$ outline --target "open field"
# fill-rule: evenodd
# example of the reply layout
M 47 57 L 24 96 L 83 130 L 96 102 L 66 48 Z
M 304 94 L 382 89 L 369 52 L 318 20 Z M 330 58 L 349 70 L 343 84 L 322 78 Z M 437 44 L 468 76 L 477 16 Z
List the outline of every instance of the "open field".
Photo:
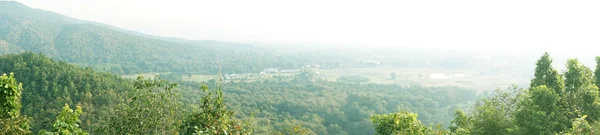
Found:
M 476 71 L 465 71 L 455 70 L 435 69 L 413 68 L 349 68 L 345 69 L 319 69 L 319 76 L 328 80 L 334 81 L 341 76 L 356 75 L 366 76 L 370 81 L 366 83 L 394 84 L 405 85 L 417 84 L 425 86 L 455 86 L 468 88 L 480 91 L 499 89 L 503 89 L 513 84 L 520 85 L 528 84 L 529 78 L 525 76 L 506 73 L 501 73 L 489 74 Z M 457 75 L 456 77 L 438 78 L 434 78 L 433 74 Z M 396 73 L 396 79 L 392 80 L 390 73 Z
M 217 75 L 203 75 L 195 74 L 191 76 L 185 75 L 183 75 L 182 80 L 185 81 L 202 82 L 207 81 L 212 79 L 216 79 L 218 78 Z
M 455 86 L 473 89 L 478 91 L 482 91 L 507 88 L 511 85 L 526 85 L 529 81 L 529 77 L 507 73 L 486 73 L 473 70 L 469 71 L 461 70 L 436 69 L 418 68 L 345 68 L 343 69 L 321 69 L 317 70 L 319 73 L 318 77 L 332 81 L 336 81 L 339 77 L 343 76 L 358 75 L 367 77 L 370 81 L 366 83 L 389 84 L 409 85 L 416 84 L 426 86 Z M 231 80 L 241 80 L 250 81 L 259 80 L 272 77 L 274 75 L 295 75 L 288 73 L 284 74 L 281 73 L 277 74 L 255 75 L 241 74 L 237 75 L 237 78 Z M 218 78 L 216 75 L 208 75 L 195 74 L 191 75 L 183 75 L 181 80 L 185 81 L 202 82 Z M 147 78 L 153 77 L 157 74 L 165 74 L 163 73 L 140 73 L 142 74 L 128 75 L 121 76 L 124 78 L 134 79 L 141 75 Z M 396 73 L 396 79 L 391 79 L 391 73 Z M 442 76 L 442 78 L 436 78 L 435 75 Z
M 122 78 L 133 79 L 137 79 L 138 76 L 143 76 L 145 78 L 153 78 L 157 75 L 160 74 L 164 74 L 162 73 L 139 73 L 141 74 L 125 75 L 121 75 Z

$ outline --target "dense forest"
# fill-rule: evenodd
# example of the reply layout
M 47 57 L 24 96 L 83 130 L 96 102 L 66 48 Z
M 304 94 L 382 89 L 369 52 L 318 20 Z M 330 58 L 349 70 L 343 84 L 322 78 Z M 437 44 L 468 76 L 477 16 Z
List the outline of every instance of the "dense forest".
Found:
M 137 81 L 124 79 L 107 73 L 97 72 L 90 68 L 79 68 L 61 61 L 55 61 L 42 54 L 23 53 L 7 55 L 0 57 L 0 71 L 7 73 L 11 72 L 23 86 L 21 103 L 22 105 L 21 114 L 30 118 L 33 122 L 29 125 L 33 132 L 50 131 L 56 128 L 51 125 L 64 110 L 60 109 L 67 104 L 71 108 L 79 108 L 81 112 L 78 117 L 80 121 L 78 125 L 81 129 L 93 133 L 104 133 L 110 120 L 119 120 L 124 118 L 111 118 L 117 116 L 137 118 L 138 110 L 120 110 L 124 108 L 144 107 L 158 109 L 175 109 L 177 113 L 160 110 L 151 115 L 164 116 L 171 116 L 170 119 L 185 120 L 184 114 L 192 114 L 204 102 L 201 97 L 207 95 L 208 91 L 201 91 L 206 87 L 222 89 L 223 97 L 223 103 L 227 104 L 228 109 L 236 112 L 230 119 L 240 122 L 255 123 L 247 127 L 257 134 L 271 134 L 288 132 L 288 128 L 298 126 L 305 128 L 307 133 L 322 134 L 371 134 L 375 133 L 368 118 L 371 114 L 395 112 L 399 110 L 409 110 L 422 113 L 422 120 L 429 123 L 437 123 L 448 125 L 454 110 L 475 100 L 475 92 L 455 87 L 424 87 L 416 85 L 408 86 L 373 84 L 364 85 L 353 83 L 335 82 L 307 77 L 302 73 L 290 76 L 277 76 L 265 80 L 249 82 L 231 82 L 219 85 L 217 80 L 212 80 L 202 84 L 190 82 L 183 82 L 179 84 L 174 84 L 162 81 L 151 92 L 166 95 L 158 99 L 142 99 L 147 102 L 159 100 L 164 103 L 149 105 L 137 103 L 131 103 L 131 94 L 141 89 L 137 86 L 143 79 Z M 169 94 L 156 89 L 165 87 L 169 85 L 174 85 L 168 87 Z M 135 125 L 115 125 L 112 129 Z M 112 124 L 123 124 L 121 121 Z M 114 130 L 108 133 L 119 133 Z M 173 106 L 180 106 L 176 108 L 168 108 Z
M 245 134 L 252 133 L 261 134 L 464 134 L 567 134 L 596 133 L 600 103 L 598 99 L 599 67 L 595 72 L 579 63 L 576 59 L 569 59 L 565 73 L 560 73 L 551 66 L 552 59 L 546 54 L 538 60 L 530 89 L 513 88 L 482 97 L 472 108 L 467 107 L 469 102 L 477 98 L 473 92 L 455 87 L 431 87 L 331 82 L 306 76 L 310 70 L 291 76 L 277 76 L 262 81 L 221 83 L 218 79 L 202 83 L 183 82 L 179 84 L 166 81 L 159 78 L 130 80 L 106 73 L 96 72 L 89 68 L 82 68 L 60 61 L 55 61 L 41 54 L 23 53 L 1 56 L 0 71 L 13 73 L 2 76 L 2 130 L 3 134 L 21 134 L 38 133 L 43 134 L 64 133 L 123 134 L 188 134 L 197 133 L 220 134 L 228 133 Z M 600 64 L 600 56 L 596 59 Z

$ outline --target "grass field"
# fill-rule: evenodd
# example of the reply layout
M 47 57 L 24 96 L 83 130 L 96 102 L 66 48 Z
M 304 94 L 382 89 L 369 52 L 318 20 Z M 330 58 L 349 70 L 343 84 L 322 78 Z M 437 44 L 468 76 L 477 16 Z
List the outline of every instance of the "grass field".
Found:
M 508 87 L 513 84 L 520 85 L 524 85 L 529 82 L 529 78 L 512 74 L 504 73 L 499 73 L 491 75 L 482 73 L 478 71 L 452 70 L 442 69 L 408 68 L 349 68 L 345 69 L 323 69 L 319 70 L 319 76 L 330 81 L 334 81 L 341 76 L 356 75 L 361 75 L 371 79 L 367 83 L 390 84 L 408 85 L 415 84 L 426 86 L 455 86 L 468 88 L 480 91 L 509 88 Z M 455 74 L 469 74 L 473 76 L 460 77 L 439 79 L 429 78 L 430 74 L 441 73 L 450 75 Z M 396 73 L 396 79 L 392 80 L 390 73 Z
M 212 79 L 216 79 L 218 78 L 217 75 L 202 75 L 196 74 L 191 76 L 184 75 L 182 78 L 183 81 L 187 81 L 200 82 L 207 81 Z

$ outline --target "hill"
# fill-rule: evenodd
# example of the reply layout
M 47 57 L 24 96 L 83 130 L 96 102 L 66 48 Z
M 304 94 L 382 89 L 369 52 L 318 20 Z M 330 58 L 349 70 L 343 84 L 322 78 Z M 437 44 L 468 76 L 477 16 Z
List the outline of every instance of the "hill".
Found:
M 177 72 L 211 74 L 217 73 L 221 67 L 223 73 L 238 73 L 257 72 L 272 66 L 280 66 L 287 61 L 283 60 L 275 53 L 266 49 L 247 44 L 212 41 L 190 41 L 181 39 L 152 36 L 125 30 L 103 24 L 75 19 L 52 12 L 31 8 L 17 2 L 5 1 L 0 1 L 0 54 L 7 54 L 13 52 L 22 52 L 27 51 L 37 53 L 41 52 L 53 58 L 84 66 L 90 66 L 96 69 L 106 70 L 120 74 L 130 74 L 142 72 Z
M 300 75 L 281 76 L 250 82 L 231 82 L 221 85 L 225 96 L 224 103 L 228 104 L 228 108 L 236 112 L 234 120 L 254 121 L 254 126 L 249 126 L 258 134 L 263 134 L 281 132 L 286 133 L 288 128 L 296 125 L 304 127 L 309 131 L 318 134 L 373 134 L 374 131 L 367 116 L 377 113 L 390 113 L 402 108 L 422 113 L 422 121 L 447 125 L 453 110 L 471 102 L 476 98 L 475 93 L 469 90 L 456 87 L 430 87 L 371 84 L 363 85 L 329 81 L 318 79 L 314 82 Z M 0 73 L 14 73 L 18 82 L 23 83 L 22 104 L 22 114 L 32 118 L 32 130 L 35 134 L 40 130 L 49 130 L 53 129 L 54 118 L 61 113 L 61 107 L 67 104 L 74 108 L 79 105 L 82 109 L 80 128 L 93 133 L 99 133 L 107 120 L 120 111 L 114 111 L 123 106 L 124 102 L 132 100 L 129 97 L 136 87 L 134 82 L 109 73 L 97 72 L 90 68 L 80 68 L 74 65 L 61 61 L 56 61 L 44 55 L 27 52 L 0 56 Z M 188 82 L 181 82 L 177 90 L 182 96 L 170 101 L 184 105 L 176 116 L 188 116 L 194 107 L 202 103 L 201 97 L 206 94 L 198 83 Z M 211 80 L 203 83 L 215 88 L 216 80 Z M 138 115 L 134 113 L 121 115 Z
M 33 118 L 34 124 L 32 125 L 33 131 L 44 129 L 50 129 L 55 118 L 65 104 L 81 106 L 85 113 L 81 116 L 82 123 L 81 128 L 90 129 L 94 126 L 92 122 L 97 121 L 99 116 L 108 112 L 109 108 L 118 103 L 120 97 L 119 93 L 133 88 L 131 81 L 122 79 L 118 76 L 106 73 L 95 72 L 90 68 L 80 68 L 62 61 L 55 61 L 43 55 L 34 54 L 28 53 L 15 54 L 0 56 L 0 73 L 13 73 L 18 77 L 17 80 L 23 84 L 22 102 L 23 108 L 23 114 Z

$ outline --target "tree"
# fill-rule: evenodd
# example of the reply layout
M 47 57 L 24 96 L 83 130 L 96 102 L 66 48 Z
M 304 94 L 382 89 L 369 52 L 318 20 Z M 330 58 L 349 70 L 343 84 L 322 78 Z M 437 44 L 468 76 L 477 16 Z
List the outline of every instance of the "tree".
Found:
M 545 85 L 550 88 L 554 90 L 557 94 L 562 95 L 564 88 L 564 82 L 561 75 L 552 66 L 552 60 L 547 52 L 536 62 L 535 74 L 534 72 L 534 77 L 531 81 L 530 87 L 537 87 L 535 86 Z
M 410 112 L 403 111 L 399 113 L 395 113 L 384 115 L 374 115 L 370 117 L 371 121 L 374 123 L 376 132 L 381 135 L 403 134 L 420 135 L 424 135 L 430 133 L 431 129 L 425 126 L 417 119 L 418 115 Z
M 302 81 L 311 82 L 315 82 L 318 75 L 318 72 L 310 69 L 301 69 L 301 72 L 297 75 L 296 76 L 298 80 Z
M 586 119 L 587 115 L 583 115 L 583 116 L 579 118 L 575 118 L 572 123 L 573 123 L 570 132 L 566 132 L 570 135 L 578 135 L 593 134 L 597 132 L 595 129 L 594 130 L 588 121 L 586 121 Z
M 13 73 L 11 73 L 10 76 L 3 74 L 0 79 L 0 87 L 1 85 L 0 90 L 0 101 L 2 101 L 0 105 L 1 106 L 0 113 L 0 118 L 9 118 L 16 117 L 20 115 L 20 110 L 22 106 L 21 103 L 21 95 L 23 88 L 22 89 L 22 84 L 17 84 L 16 80 Z
M 598 91 L 598 87 L 593 84 L 593 78 L 592 71 L 588 68 L 579 63 L 578 59 L 569 59 L 567 63 L 567 70 L 565 73 L 565 88 L 568 93 L 564 98 L 568 104 L 568 107 L 570 114 L 568 114 L 570 118 L 575 118 L 579 117 L 583 114 L 588 116 L 588 120 L 592 122 L 600 118 L 599 106 Z
M 465 135 L 470 134 L 471 122 L 469 116 L 462 111 L 460 110 L 456 110 L 455 115 L 454 113 L 455 119 L 450 123 L 452 124 L 449 128 L 451 133 L 453 133 L 459 135 Z
M 21 116 L 20 112 L 21 110 L 21 94 L 23 90 L 22 85 L 23 84 L 17 83 L 13 73 L 8 76 L 4 73 L 0 78 L 0 134 L 12 134 L 16 135 L 25 134 L 30 134 L 30 129 L 29 125 L 30 121 L 26 116 Z
M 479 100 L 475 105 L 474 109 L 470 117 L 472 126 L 470 130 L 471 134 L 482 135 L 500 135 L 511 134 L 514 128 L 515 128 L 512 123 L 513 119 L 512 118 L 518 101 L 520 100 L 523 90 L 515 88 L 514 93 L 510 93 L 506 92 L 496 91 L 495 95 L 484 99 Z
M 600 56 L 598 56 L 594 59 L 596 60 L 596 65 L 597 63 L 596 68 L 594 73 L 594 77 L 596 86 L 600 88 Z
M 565 88 L 566 92 L 573 93 L 577 93 L 582 87 L 586 87 L 588 85 L 592 84 L 592 73 L 590 69 L 584 66 L 576 59 L 569 59 L 567 62 L 567 70 L 565 73 Z
M 181 128 L 180 134 L 201 134 L 222 135 L 226 135 L 230 134 L 241 135 L 251 134 L 252 131 L 248 129 L 245 129 L 233 119 L 235 115 L 233 111 L 228 110 L 226 106 L 223 101 L 223 94 L 220 87 L 217 87 L 217 91 L 213 92 L 209 92 L 209 87 L 206 85 L 202 85 L 200 89 L 204 92 L 208 92 L 208 94 L 202 97 L 200 106 L 199 111 L 194 113 L 187 118 Z
M 397 74 L 394 72 L 393 71 L 390 75 L 391 80 L 393 80 L 397 79 Z
M 181 124 L 181 102 L 179 102 L 179 94 L 176 89 L 178 85 L 177 83 L 171 83 L 159 78 L 151 79 L 144 79 L 140 75 L 134 85 L 135 89 L 128 93 L 125 103 L 121 104 L 115 108 L 115 112 L 107 117 L 103 122 L 99 132 L 102 134 L 177 134 L 179 131 L 179 127 Z
M 338 82 L 343 82 L 354 83 L 358 84 L 370 81 L 369 78 L 368 78 L 364 76 L 358 75 L 353 75 L 349 76 L 342 76 L 337 79 Z
M 79 126 L 80 121 L 79 118 L 83 112 L 80 106 L 77 106 L 76 110 L 75 111 L 70 108 L 68 104 L 66 104 L 63 108 L 62 112 L 57 118 L 53 126 L 56 130 L 54 132 L 50 132 L 40 131 L 44 134 L 49 135 L 87 135 L 88 133 L 82 130 Z
M 548 88 L 544 85 L 532 88 L 526 96 L 519 102 L 517 111 L 515 113 L 515 122 L 518 127 L 520 133 L 527 134 L 553 134 L 562 132 L 569 128 L 569 119 L 566 114 L 566 110 L 560 107 L 560 97 L 555 91 Z

